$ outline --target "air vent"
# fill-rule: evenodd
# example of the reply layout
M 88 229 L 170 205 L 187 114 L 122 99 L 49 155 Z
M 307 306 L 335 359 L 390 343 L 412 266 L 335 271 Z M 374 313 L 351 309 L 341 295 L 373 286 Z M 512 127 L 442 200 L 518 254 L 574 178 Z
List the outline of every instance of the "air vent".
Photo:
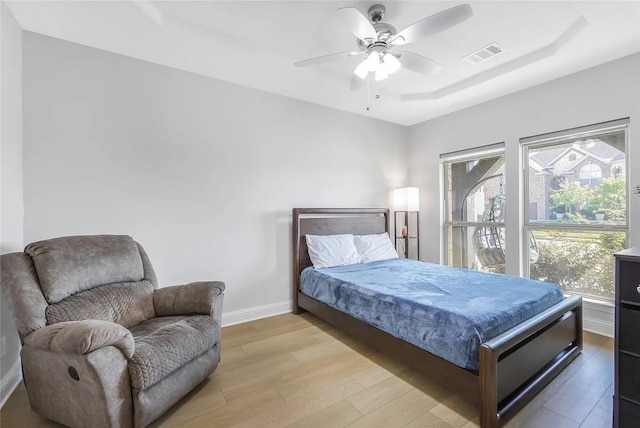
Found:
M 462 58 L 474 64 L 477 64 L 503 52 L 505 50 L 496 43 L 492 43 Z

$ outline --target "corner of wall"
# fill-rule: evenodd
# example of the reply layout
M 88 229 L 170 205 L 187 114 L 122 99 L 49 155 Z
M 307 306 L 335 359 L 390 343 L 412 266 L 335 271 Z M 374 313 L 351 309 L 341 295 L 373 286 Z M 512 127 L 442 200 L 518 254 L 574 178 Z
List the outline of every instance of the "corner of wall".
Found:
M 23 187 L 23 157 L 22 84 L 22 29 L 4 1 L 0 1 L 0 33 L 2 71 L 0 81 L 0 91 L 2 108 L 0 118 L 1 122 L 0 151 L 1 172 L 0 235 L 0 252 L 3 253 L 22 250 L 23 244 L 24 220 Z M 0 303 L 2 310 L 0 314 L 1 322 L 0 333 L 3 344 L 2 348 L 3 354 L 0 360 L 0 406 L 5 403 L 21 379 L 21 366 L 19 356 L 20 343 L 11 313 L 0 294 Z

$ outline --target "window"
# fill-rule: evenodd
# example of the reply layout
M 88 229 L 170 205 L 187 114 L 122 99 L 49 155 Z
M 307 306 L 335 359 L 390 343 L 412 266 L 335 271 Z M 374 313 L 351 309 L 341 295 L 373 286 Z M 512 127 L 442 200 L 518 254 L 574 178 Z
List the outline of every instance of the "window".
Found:
M 446 265 L 503 273 L 504 269 L 505 234 L 505 217 L 506 199 L 504 195 L 504 144 L 497 144 L 473 150 L 446 154 L 440 156 L 443 166 L 445 193 L 445 243 Z
M 600 185 L 602 182 L 602 170 L 598 165 L 594 164 L 587 164 L 580 168 L 579 173 L 579 181 L 582 186 L 589 185 L 589 186 L 596 185 Z
M 525 233 L 531 234 L 537 245 L 537 261 L 530 258 L 526 266 L 530 278 L 558 283 L 567 293 L 578 294 L 598 299 L 612 300 L 614 296 L 614 260 L 611 254 L 625 248 L 628 230 L 627 211 L 627 179 L 623 172 L 626 161 L 628 119 L 522 140 L 525 177 Z M 581 151 L 589 161 L 581 162 L 577 171 L 572 170 L 573 164 L 562 162 L 561 154 L 572 148 Z

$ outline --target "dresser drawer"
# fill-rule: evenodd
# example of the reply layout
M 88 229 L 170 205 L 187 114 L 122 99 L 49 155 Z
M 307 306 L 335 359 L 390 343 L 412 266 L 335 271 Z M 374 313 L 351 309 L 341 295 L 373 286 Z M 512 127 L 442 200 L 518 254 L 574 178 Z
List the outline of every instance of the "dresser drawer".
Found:
M 626 260 L 618 260 L 618 277 L 619 283 L 617 283 L 620 300 L 632 302 L 640 304 L 640 293 L 637 288 L 640 287 L 640 262 L 634 262 Z
M 617 426 L 620 428 L 637 428 L 640 420 L 640 406 L 620 398 L 619 402 L 618 417 L 618 421 Z
M 620 398 L 624 398 L 640 402 L 640 358 L 622 353 L 619 353 L 619 369 L 618 376 Z
M 619 347 L 620 351 L 628 351 L 640 355 L 640 307 L 634 309 L 623 307 L 619 307 L 619 324 L 620 328 L 618 333 Z

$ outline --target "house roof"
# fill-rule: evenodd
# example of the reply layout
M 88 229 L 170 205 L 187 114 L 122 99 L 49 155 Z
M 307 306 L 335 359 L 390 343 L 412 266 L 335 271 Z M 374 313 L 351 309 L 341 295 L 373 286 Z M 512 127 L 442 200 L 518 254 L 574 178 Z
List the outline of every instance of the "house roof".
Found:
M 564 145 L 560 147 L 555 147 L 550 149 L 537 151 L 530 158 L 542 168 L 551 168 L 561 160 L 572 152 L 582 153 L 584 157 L 589 157 L 604 163 L 609 163 L 613 161 L 619 161 L 625 159 L 625 153 L 612 146 L 612 145 L 599 139 L 586 139 L 575 142 L 569 146 Z M 577 160 L 563 170 L 566 171 L 572 171 L 578 164 L 583 164 L 585 159 L 582 158 Z

